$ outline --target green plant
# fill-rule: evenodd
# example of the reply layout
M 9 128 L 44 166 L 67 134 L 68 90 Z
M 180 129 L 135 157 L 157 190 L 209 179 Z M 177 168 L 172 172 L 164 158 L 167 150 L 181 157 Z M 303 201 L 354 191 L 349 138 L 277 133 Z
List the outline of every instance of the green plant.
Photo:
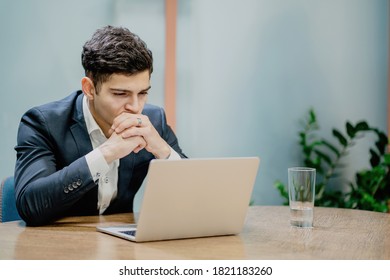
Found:
M 389 212 L 390 190 L 390 154 L 385 151 L 388 144 L 388 138 L 386 134 L 377 128 L 372 127 L 365 121 L 361 121 L 354 125 L 347 121 L 345 127 L 345 133 L 335 129 L 332 130 L 332 135 L 337 144 L 335 144 L 317 135 L 319 128 L 315 112 L 312 108 L 303 123 L 303 128 L 299 133 L 299 144 L 302 149 L 304 166 L 316 168 L 317 174 L 316 186 L 315 205 L 320 206 L 362 209 L 383 212 Z M 340 176 L 336 173 L 343 168 L 341 160 L 347 154 L 349 149 L 353 147 L 357 140 L 363 137 L 367 133 L 373 133 L 376 138 L 375 145 L 369 149 L 370 165 L 370 169 L 357 171 L 353 182 L 349 182 L 345 191 L 332 190 L 329 183 L 331 179 Z M 280 181 L 276 181 L 274 185 L 285 199 L 284 204 L 288 205 L 288 194 L 287 187 Z

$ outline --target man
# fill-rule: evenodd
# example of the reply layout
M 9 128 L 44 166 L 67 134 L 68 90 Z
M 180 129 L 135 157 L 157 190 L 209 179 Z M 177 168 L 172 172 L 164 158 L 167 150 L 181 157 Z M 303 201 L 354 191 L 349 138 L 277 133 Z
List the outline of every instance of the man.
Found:
M 153 159 L 179 159 L 185 157 L 171 128 L 167 125 L 164 111 L 158 107 L 146 104 L 153 64 L 152 53 L 141 39 L 127 29 L 108 26 L 96 31 L 90 40 L 85 43 L 82 53 L 82 62 L 86 76 L 81 79 L 82 91 L 78 91 L 61 100 L 30 109 L 22 118 L 19 128 L 16 147 L 17 157 L 15 172 L 15 186 L 17 207 L 20 215 L 28 225 L 42 225 L 64 216 L 106 214 L 132 211 L 134 197 L 146 176 L 149 162 Z

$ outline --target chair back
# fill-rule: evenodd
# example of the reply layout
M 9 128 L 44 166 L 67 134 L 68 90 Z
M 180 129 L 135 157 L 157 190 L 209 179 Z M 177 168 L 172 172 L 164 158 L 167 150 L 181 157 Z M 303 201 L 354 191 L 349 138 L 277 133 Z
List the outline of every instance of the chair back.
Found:
M 10 221 L 19 220 L 21 219 L 18 213 L 16 206 L 15 196 L 14 183 L 14 178 L 15 177 L 11 176 L 6 178 L 1 182 L 0 189 L 0 222 L 6 222 Z

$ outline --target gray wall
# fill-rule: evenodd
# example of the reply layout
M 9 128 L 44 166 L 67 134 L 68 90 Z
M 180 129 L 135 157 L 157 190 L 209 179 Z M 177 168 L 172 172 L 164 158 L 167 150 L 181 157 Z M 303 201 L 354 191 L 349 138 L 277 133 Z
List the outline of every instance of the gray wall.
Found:
M 386 130 L 388 39 L 388 1 L 384 0 L 239 0 L 179 0 L 177 59 L 178 63 L 177 104 L 177 132 L 181 145 L 190 157 L 261 156 L 261 165 L 253 197 L 255 204 L 277 204 L 282 202 L 272 183 L 277 179 L 286 181 L 287 167 L 300 164 L 300 154 L 297 135 L 300 121 L 310 107 L 315 108 L 324 134 L 328 134 L 332 127 L 340 127 L 349 119 L 352 123 L 365 118 L 371 125 Z M 78 89 L 83 72 L 80 62 L 81 47 L 95 29 L 107 24 L 124 25 L 142 37 L 153 51 L 155 59 L 155 70 L 152 79 L 151 103 L 163 106 L 164 33 L 164 0 L 142 1 L 109 0 L 57 1 L 0 0 L 0 81 L 2 90 L 0 94 L 0 129 L 2 133 L 0 147 L 0 178 L 13 174 L 15 159 L 14 148 L 18 123 L 22 114 L 32 106 L 58 99 Z M 345 176 L 351 177 L 354 169 L 368 166 L 366 143 L 347 158 Z
M 256 204 L 275 204 L 281 201 L 279 194 L 272 186 L 276 178 L 287 182 L 287 167 L 300 165 L 300 150 L 297 133 L 301 121 L 311 106 L 316 110 L 323 133 L 329 136 L 332 127 L 341 128 L 347 119 L 354 123 L 364 118 L 373 126 L 386 130 L 387 73 L 388 53 L 388 0 L 330 0 L 326 1 L 300 0 L 262 0 L 229 1 L 219 0 L 209 1 L 205 0 L 189 1 L 182 0 L 180 4 L 178 58 L 179 62 L 178 133 L 183 146 L 189 155 L 197 157 L 222 156 L 259 156 L 261 160 L 260 169 L 253 198 Z M 351 179 L 353 170 L 368 166 L 368 147 L 354 148 L 346 162 L 348 167 L 343 174 Z
M 96 28 L 108 23 L 112 20 L 113 12 L 111 1 L 107 0 L 97 0 L 77 1 L 59 1 L 41 0 L 37 1 L 21 0 L 0 0 L 0 83 L 1 87 L 0 98 L 0 129 L 1 133 L 0 156 L 0 178 L 13 174 L 15 159 L 14 147 L 16 143 L 16 135 L 19 121 L 23 113 L 30 107 L 64 97 L 71 92 L 80 88 L 80 80 L 83 74 L 80 60 L 81 48 Z

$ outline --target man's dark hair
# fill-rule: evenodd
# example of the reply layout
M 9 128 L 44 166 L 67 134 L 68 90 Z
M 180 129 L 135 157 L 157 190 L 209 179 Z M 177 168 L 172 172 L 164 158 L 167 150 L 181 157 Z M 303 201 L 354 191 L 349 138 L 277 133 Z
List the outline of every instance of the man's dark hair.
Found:
M 153 60 L 152 53 L 147 47 L 146 43 L 135 34 L 131 32 L 126 28 L 120 27 L 106 26 L 96 31 L 90 40 L 84 44 L 81 57 L 86 76 L 92 80 L 98 92 L 101 84 L 108 80 L 113 73 L 120 74 L 130 75 L 149 70 L 150 75 L 153 70 Z

